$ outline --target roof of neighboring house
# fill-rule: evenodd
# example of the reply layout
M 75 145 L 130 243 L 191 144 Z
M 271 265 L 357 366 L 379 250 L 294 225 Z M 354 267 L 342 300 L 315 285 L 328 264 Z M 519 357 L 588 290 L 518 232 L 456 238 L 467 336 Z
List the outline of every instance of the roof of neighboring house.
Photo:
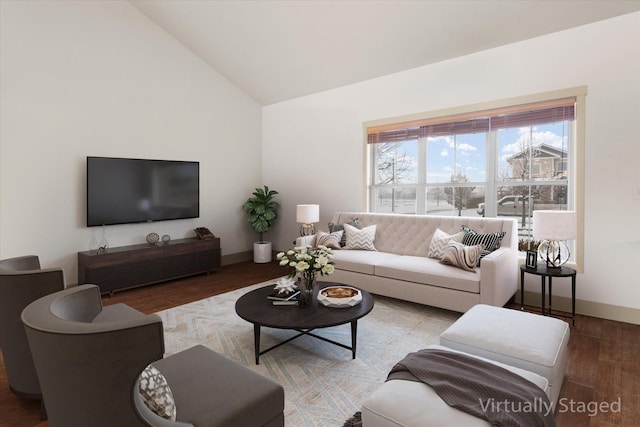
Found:
M 566 152 L 562 150 L 549 145 L 544 143 L 537 146 L 532 147 L 520 152 L 513 155 L 507 158 L 507 162 L 511 163 L 512 161 L 523 158 L 531 150 L 533 150 L 532 157 L 540 159 L 541 158 L 558 158 L 566 156 Z

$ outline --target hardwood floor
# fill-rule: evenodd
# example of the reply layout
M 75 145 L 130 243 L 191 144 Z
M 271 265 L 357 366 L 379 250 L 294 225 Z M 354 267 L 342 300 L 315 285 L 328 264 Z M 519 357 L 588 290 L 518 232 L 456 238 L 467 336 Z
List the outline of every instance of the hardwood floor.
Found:
M 577 315 L 575 324 L 571 329 L 568 360 L 564 381 L 555 415 L 556 422 L 559 427 L 589 426 L 608 427 L 620 426 L 631 427 L 640 425 L 640 325 L 636 325 L 591 317 Z
M 591 427 L 634 426 L 640 424 L 640 326 L 579 315 L 576 319 L 576 326 L 571 328 L 568 365 L 556 416 L 557 425 L 563 427 L 587 426 Z M 103 305 L 123 302 L 145 313 L 152 313 L 281 276 L 286 272 L 275 263 L 263 264 L 245 262 L 222 267 L 214 273 L 116 293 L 113 297 L 103 297 Z M 48 423 L 39 419 L 39 403 L 19 398 L 10 392 L 2 358 L 0 356 L 0 426 L 30 426 L 47 427 Z

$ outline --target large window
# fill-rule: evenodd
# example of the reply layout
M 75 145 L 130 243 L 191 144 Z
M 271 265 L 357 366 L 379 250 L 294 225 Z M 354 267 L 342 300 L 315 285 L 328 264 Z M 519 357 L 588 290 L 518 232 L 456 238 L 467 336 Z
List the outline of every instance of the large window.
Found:
M 474 111 L 442 115 L 434 114 L 402 120 L 367 124 L 367 141 L 369 165 L 369 211 L 432 215 L 479 216 L 491 217 L 506 216 L 516 218 L 519 225 L 519 239 L 526 244 L 531 241 L 531 220 L 533 210 L 543 209 L 576 210 L 578 141 L 576 106 L 578 95 L 519 103 Z

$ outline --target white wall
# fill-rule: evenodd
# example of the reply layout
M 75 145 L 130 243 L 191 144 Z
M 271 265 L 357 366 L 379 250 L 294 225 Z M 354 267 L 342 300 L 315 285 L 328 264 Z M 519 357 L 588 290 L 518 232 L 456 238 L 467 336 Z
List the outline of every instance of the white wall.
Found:
M 578 299 L 640 310 L 640 200 L 632 198 L 632 190 L 640 188 L 640 130 L 640 12 L 399 73 L 306 97 L 265 107 L 263 115 L 263 156 L 264 180 L 283 194 L 283 209 L 276 248 L 287 248 L 297 233 L 294 210 L 297 203 L 319 203 L 321 207 L 320 229 L 325 229 L 333 211 L 366 209 L 365 203 L 363 122 L 371 120 L 473 104 L 585 85 L 589 87 L 586 102 L 585 262 L 583 274 L 578 275 Z M 569 295 L 568 286 L 555 285 L 554 294 Z M 540 292 L 538 280 L 527 284 L 527 290 Z M 635 319 L 640 323 L 639 312 L 634 312 Z
M 0 95 L 0 258 L 38 254 L 44 267 L 63 266 L 69 284 L 77 280 L 77 251 L 87 250 L 93 229 L 85 227 L 85 159 L 87 155 L 200 161 L 201 215 L 199 219 L 157 222 L 152 224 L 105 227 L 111 247 L 144 242 L 147 233 L 169 234 L 173 239 L 193 236 L 193 227 L 206 226 L 222 239 L 222 255 L 248 251 L 256 237 L 246 223 L 241 206 L 256 186 L 262 185 L 261 154 L 261 107 L 126 2 L 102 1 L 73 1 L 27 2 L 2 0 L 0 4 Z M 102 230 L 96 229 L 98 239 Z

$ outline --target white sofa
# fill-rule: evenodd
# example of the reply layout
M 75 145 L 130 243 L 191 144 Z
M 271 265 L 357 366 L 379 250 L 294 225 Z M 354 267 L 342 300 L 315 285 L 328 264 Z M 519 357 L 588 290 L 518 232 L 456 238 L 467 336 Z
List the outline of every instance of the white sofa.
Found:
M 332 224 L 344 224 L 358 217 L 358 229 L 376 224 L 375 244 L 376 251 L 354 250 L 338 250 L 334 251 L 335 273 L 323 279 L 355 286 L 373 293 L 464 313 L 476 304 L 502 306 L 516 293 L 518 268 L 517 255 L 517 224 L 515 219 L 499 218 L 432 216 L 351 212 L 340 212 L 333 215 Z M 440 263 L 438 259 L 427 257 L 433 234 L 438 228 L 451 235 L 460 231 L 463 224 L 480 233 L 506 232 L 500 247 L 483 258 L 480 266 L 473 272 Z M 315 235 L 297 238 L 296 245 L 315 244 Z

